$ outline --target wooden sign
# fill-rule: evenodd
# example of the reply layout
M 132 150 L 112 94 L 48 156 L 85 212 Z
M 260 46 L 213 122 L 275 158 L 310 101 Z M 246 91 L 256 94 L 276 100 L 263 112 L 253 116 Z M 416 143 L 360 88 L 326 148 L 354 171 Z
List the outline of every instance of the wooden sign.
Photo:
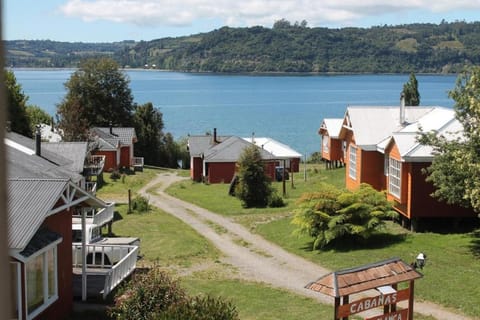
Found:
M 361 299 L 338 307 L 338 317 L 344 317 L 371 309 L 386 305 L 394 304 L 404 300 L 408 300 L 410 295 L 410 289 L 409 288 L 401 290 L 394 293 Z M 396 320 L 398 318 L 391 318 Z M 407 319 L 405 318 L 399 318 L 402 319 Z M 380 319 L 384 318 L 377 318 Z
M 407 320 L 408 318 L 408 309 L 404 309 L 402 310 L 386 314 L 381 315 L 366 319 L 364 320 Z

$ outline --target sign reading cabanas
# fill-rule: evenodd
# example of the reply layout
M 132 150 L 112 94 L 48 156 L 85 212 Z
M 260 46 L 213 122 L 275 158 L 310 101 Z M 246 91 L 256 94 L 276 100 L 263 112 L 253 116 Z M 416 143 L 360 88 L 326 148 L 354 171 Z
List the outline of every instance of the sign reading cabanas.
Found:
M 408 264 L 397 258 L 391 259 L 360 267 L 334 272 L 324 276 L 306 286 L 306 288 L 329 295 L 335 298 L 335 309 L 334 320 L 342 319 L 347 320 L 349 316 L 369 310 L 383 307 L 383 314 L 365 320 L 413 320 L 413 303 L 414 281 L 423 276 Z M 382 294 L 364 298 L 351 302 L 348 300 L 350 295 L 370 290 L 375 289 Z M 408 309 L 397 310 L 397 302 L 408 300 Z M 409 281 L 409 286 L 405 289 L 397 290 L 397 284 Z

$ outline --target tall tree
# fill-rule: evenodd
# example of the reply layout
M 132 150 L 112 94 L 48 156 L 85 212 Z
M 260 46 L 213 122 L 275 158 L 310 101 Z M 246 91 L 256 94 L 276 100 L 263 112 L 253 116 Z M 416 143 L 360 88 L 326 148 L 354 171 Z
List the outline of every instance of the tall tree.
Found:
M 416 106 L 420 105 L 420 95 L 418 89 L 418 82 L 416 78 L 414 73 L 413 72 L 410 74 L 409 81 L 403 85 L 403 91 L 405 98 L 405 104 L 408 106 Z
M 33 137 L 33 133 L 30 129 L 30 126 L 26 109 L 26 105 L 28 98 L 23 92 L 21 85 L 17 83 L 15 75 L 12 71 L 5 71 L 5 82 L 7 99 L 8 111 L 8 121 L 10 121 L 10 129 L 15 132 L 29 137 Z
M 48 124 L 53 125 L 52 117 L 45 111 L 38 106 L 34 105 L 29 105 L 26 107 L 26 111 L 28 118 L 31 132 L 34 132 L 35 128 L 36 125 L 41 124 Z
M 150 102 L 136 107 L 133 116 L 133 121 L 138 140 L 135 146 L 135 154 L 139 156 L 143 156 L 146 164 L 156 165 L 160 165 L 160 155 L 161 139 L 163 135 L 162 131 L 164 126 L 162 117 L 162 113 L 150 103 Z
M 57 113 L 59 117 L 59 124 L 67 136 L 74 137 L 79 135 L 76 125 L 71 121 L 76 118 L 84 120 L 87 127 L 98 126 L 106 126 L 111 123 L 122 126 L 132 126 L 133 97 L 129 85 L 129 80 L 125 74 L 119 70 L 119 66 L 114 60 L 107 58 L 101 58 L 99 59 L 87 59 L 80 63 L 78 70 L 74 72 L 70 78 L 65 84 L 67 91 L 65 98 L 57 107 Z
M 264 165 L 259 148 L 254 145 L 245 148 L 239 160 L 239 171 L 238 173 L 239 181 L 236 187 L 235 194 L 242 202 L 244 207 L 264 207 L 268 205 L 269 199 L 272 193 L 271 182 L 268 176 L 266 175 Z
M 451 133 L 447 136 L 438 135 L 434 132 L 425 132 L 420 135 L 419 141 L 424 144 L 432 146 L 435 154 L 432 164 L 426 171 L 428 175 L 427 181 L 432 182 L 435 188 L 433 196 L 450 204 L 456 204 L 466 207 L 473 208 L 476 212 L 480 212 L 480 67 L 474 67 L 459 75 L 454 89 L 448 94 L 455 102 L 454 108 L 457 119 L 463 128 L 462 132 Z

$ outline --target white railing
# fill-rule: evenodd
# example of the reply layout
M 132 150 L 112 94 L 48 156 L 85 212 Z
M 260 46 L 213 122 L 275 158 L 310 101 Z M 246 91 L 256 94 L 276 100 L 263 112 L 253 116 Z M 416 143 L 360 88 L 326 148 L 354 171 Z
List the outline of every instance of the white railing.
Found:
M 103 155 L 92 155 L 85 161 L 84 170 L 84 174 L 88 176 L 98 176 L 103 170 L 105 163 L 105 156 Z
M 103 292 L 103 298 L 105 299 L 110 292 L 127 277 L 134 271 L 136 267 L 136 263 L 138 256 L 138 246 L 134 246 L 133 245 L 134 249 L 128 253 L 125 257 L 116 264 L 112 268 L 110 273 L 106 276 L 104 289 Z
M 89 182 L 85 182 L 85 190 L 91 194 L 94 195 L 96 194 L 97 187 L 97 183 L 96 182 L 92 182 L 88 181 Z
M 144 163 L 144 158 L 142 157 L 133 157 L 131 160 L 131 166 L 136 167 L 142 167 L 143 169 Z
M 86 224 L 94 224 L 100 227 L 113 220 L 114 214 L 115 203 L 113 202 L 111 203 L 107 203 L 107 207 L 103 208 L 97 212 L 96 208 L 82 208 L 73 212 L 72 217 L 72 223 L 77 224 L 81 224 L 82 210 L 86 210 Z

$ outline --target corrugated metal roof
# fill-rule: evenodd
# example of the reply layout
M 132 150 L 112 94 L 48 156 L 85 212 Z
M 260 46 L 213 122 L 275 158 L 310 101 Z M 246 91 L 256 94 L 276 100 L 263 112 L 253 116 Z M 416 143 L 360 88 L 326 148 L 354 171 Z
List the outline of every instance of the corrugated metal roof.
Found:
M 79 173 L 83 172 L 84 165 L 88 150 L 88 142 L 59 142 L 55 143 L 43 143 L 42 148 L 49 151 L 53 153 L 62 155 L 67 158 L 72 162 L 66 168 L 74 172 Z
M 57 202 L 69 182 L 69 179 L 8 179 L 7 185 L 8 213 L 8 243 L 10 249 L 19 250 L 24 249 Z
M 355 140 L 356 144 L 366 150 L 376 150 L 377 144 L 384 140 L 396 132 L 405 127 L 405 125 L 400 125 L 400 115 L 399 106 L 383 106 L 385 107 L 378 106 L 374 107 L 368 106 L 363 107 L 359 106 L 347 107 L 345 118 L 347 117 L 355 136 Z M 425 114 L 432 110 L 435 107 L 405 107 L 405 118 L 407 124 L 416 122 Z M 347 129 L 342 128 L 342 131 Z
M 122 145 L 130 145 L 135 142 L 137 138 L 134 127 L 95 127 L 91 130 L 103 139 L 108 141 L 113 140 L 119 140 Z M 111 129 L 112 135 L 110 132 Z
M 263 149 L 272 154 L 277 158 L 284 158 L 288 159 L 293 158 L 301 158 L 302 156 L 301 154 L 294 150 L 290 147 L 271 138 L 265 137 L 256 137 L 253 139 L 253 143 Z M 253 138 L 242 138 L 246 141 L 251 143 Z
M 417 279 L 424 276 L 411 266 L 398 258 L 393 258 L 386 260 L 355 268 L 333 272 L 322 277 L 315 281 L 308 284 L 306 288 L 334 297 L 338 297 L 345 296 L 364 291 L 380 287 Z
M 247 147 L 251 146 L 253 145 L 249 142 L 239 137 L 233 136 L 228 138 L 224 141 L 207 150 L 207 151 L 204 155 L 204 162 L 237 162 L 243 152 Z M 263 160 L 267 160 L 276 158 L 272 154 L 266 151 L 267 150 L 259 149 Z
M 322 123 L 319 129 L 319 134 L 323 135 L 327 134 L 332 138 L 339 138 L 340 132 L 342 128 L 343 124 L 343 118 L 325 118 L 322 122 Z M 324 131 L 324 134 L 322 134 L 322 131 Z

